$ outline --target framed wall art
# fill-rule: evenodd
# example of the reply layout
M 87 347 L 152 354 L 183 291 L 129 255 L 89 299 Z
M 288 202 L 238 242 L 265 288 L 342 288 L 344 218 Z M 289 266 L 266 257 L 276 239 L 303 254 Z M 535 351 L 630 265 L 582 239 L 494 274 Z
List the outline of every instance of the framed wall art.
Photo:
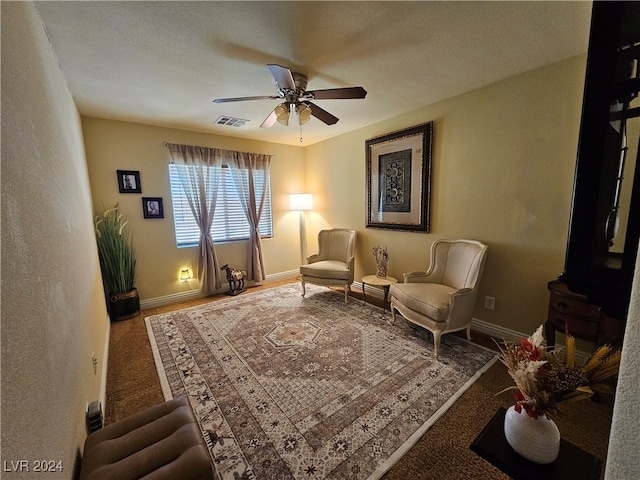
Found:
M 366 140 L 367 209 L 366 227 L 425 232 L 429 232 L 429 222 L 433 121 L 379 137 Z
M 120 193 L 141 193 L 140 175 L 139 171 L 121 170 L 117 170 L 117 174 L 119 190 Z
M 158 218 L 164 218 L 163 205 L 163 201 L 161 197 L 142 197 L 143 211 L 143 215 L 145 219 Z

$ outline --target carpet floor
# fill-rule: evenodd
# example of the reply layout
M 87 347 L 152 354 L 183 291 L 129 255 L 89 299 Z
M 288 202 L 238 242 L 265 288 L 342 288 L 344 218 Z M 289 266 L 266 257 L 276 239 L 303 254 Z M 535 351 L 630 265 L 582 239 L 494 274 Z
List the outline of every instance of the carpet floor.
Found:
M 440 361 L 433 358 L 433 338 L 400 317 L 392 326 L 390 313 L 356 301 L 345 303 L 341 292 L 308 284 L 306 298 L 302 298 L 298 284 L 289 284 L 258 292 L 249 292 L 229 299 L 145 318 L 166 399 L 187 394 L 202 429 L 217 472 L 224 479 L 246 478 L 371 480 L 380 478 L 483 372 L 496 361 L 495 352 L 451 335 L 442 340 Z
M 489 421 L 499 407 L 508 407 L 512 403 L 508 393 L 498 396 L 494 394 L 513 384 L 505 368 L 501 363 L 497 362 L 482 375 L 390 470 L 383 476 L 384 480 L 427 479 L 474 479 L 501 480 L 509 477 L 470 450 L 469 446 Z M 148 309 L 133 319 L 113 323 L 111 329 L 105 412 L 105 423 L 109 424 L 164 401 L 163 395 L 145 325 L 144 318 L 149 316 L 198 305 L 228 297 L 222 294 L 172 305 Z M 582 401 L 563 409 L 564 415 L 556 420 L 563 439 L 572 443 L 602 459 L 606 458 L 612 411 L 611 402 Z M 486 336 L 472 332 L 472 341 L 488 347 L 493 347 L 493 340 Z M 279 282 L 249 289 L 256 291 L 287 282 Z M 354 291 L 352 301 L 362 300 L 361 292 Z M 368 297 L 368 302 L 379 303 L 379 299 Z

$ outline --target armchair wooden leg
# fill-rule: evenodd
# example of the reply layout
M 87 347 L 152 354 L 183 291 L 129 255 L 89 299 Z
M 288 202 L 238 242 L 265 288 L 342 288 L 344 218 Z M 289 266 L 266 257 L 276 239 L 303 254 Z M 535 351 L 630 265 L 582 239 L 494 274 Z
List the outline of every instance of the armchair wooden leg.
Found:
M 466 336 L 467 340 L 471 341 L 471 335 L 470 333 L 471 329 L 471 325 L 469 325 L 466 330 Z
M 302 289 L 302 297 L 304 298 L 306 293 L 305 282 L 303 281 L 305 280 L 301 281 Z
M 345 284 L 344 292 L 345 298 L 345 304 L 348 303 L 348 296 L 350 291 L 350 287 L 349 284 Z
M 439 350 L 441 337 L 441 333 L 439 332 L 433 332 L 434 338 L 434 356 L 437 361 L 439 354 Z

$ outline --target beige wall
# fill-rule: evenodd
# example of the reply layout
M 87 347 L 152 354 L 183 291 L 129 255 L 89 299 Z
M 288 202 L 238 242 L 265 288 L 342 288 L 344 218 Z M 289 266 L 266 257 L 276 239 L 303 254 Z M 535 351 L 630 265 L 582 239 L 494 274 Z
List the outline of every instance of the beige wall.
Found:
M 586 57 L 577 57 L 371 126 L 306 148 L 307 189 L 316 196 L 318 208 L 309 216 L 308 226 L 311 239 L 324 225 L 355 228 L 358 232 L 356 268 L 356 279 L 376 270 L 371 248 L 377 245 L 388 246 L 390 275 L 400 278 L 403 272 L 427 268 L 429 245 L 437 238 L 475 238 L 489 244 L 489 252 L 474 318 L 524 333 L 531 332 L 546 319 L 548 300 L 547 282 L 557 277 L 563 269 L 571 200 Z M 366 194 L 365 140 L 429 121 L 434 121 L 431 234 L 365 229 Z M 496 311 L 484 310 L 484 295 L 496 297 Z M 310 240 L 309 252 L 315 248 Z
M 198 248 L 177 248 L 175 242 L 168 169 L 169 154 L 162 142 L 196 145 L 275 155 L 271 165 L 274 237 L 263 241 L 266 274 L 271 275 L 298 269 L 299 263 L 298 214 L 289 210 L 289 194 L 304 191 L 304 150 L 300 148 L 201 133 L 91 118 L 82 119 L 88 166 L 94 205 L 97 211 L 119 202 L 123 213 L 127 215 L 139 256 L 137 287 L 142 301 L 185 293 L 199 288 L 196 278 L 185 284 L 178 279 L 180 268 L 188 268 L 196 275 Z M 246 269 L 247 242 L 217 243 L 216 250 L 220 265 L 227 263 L 238 269 Z M 119 194 L 116 172 L 118 170 L 139 170 L 142 190 L 142 194 Z M 143 219 L 141 197 L 162 197 L 165 219 Z
M 314 194 L 314 210 L 307 214 L 308 252 L 313 253 L 317 249 L 316 235 L 321 228 L 346 227 L 358 230 L 356 279 L 375 270 L 371 248 L 377 244 L 389 247 L 391 275 L 401 278 L 403 272 L 427 267 L 429 245 L 437 238 L 469 237 L 481 240 L 491 246 L 475 314 L 476 319 L 519 332 L 531 332 L 546 319 L 548 296 L 546 284 L 563 271 L 584 79 L 585 57 L 579 56 L 305 148 L 91 118 L 82 118 L 94 205 L 98 207 L 119 201 L 129 220 L 141 256 L 137 285 L 143 302 L 197 290 L 197 281 L 184 284 L 177 279 L 179 269 L 197 267 L 197 248 L 175 248 L 167 167 L 169 157 L 163 142 L 184 143 L 273 154 L 274 238 L 264 241 L 266 273 L 272 276 L 296 270 L 299 266 L 298 215 L 288 211 L 288 194 L 306 190 Z M 434 121 L 432 181 L 431 230 L 430 234 L 365 229 L 366 191 L 365 140 L 429 121 Z M 140 170 L 143 194 L 118 194 L 115 170 Z M 244 269 L 246 242 L 235 242 L 216 246 L 220 261 Z M 142 216 L 141 196 L 158 196 L 164 198 L 165 220 L 145 220 Z M 496 297 L 496 311 L 484 310 L 484 295 Z
M 86 437 L 85 409 L 88 402 L 100 398 L 104 387 L 106 351 L 109 324 L 104 302 L 92 222 L 91 199 L 79 116 L 33 4 L 24 2 L 3 2 L 2 7 L 2 392 L 2 462 L 26 460 L 30 472 L 12 475 L 20 479 L 73 478 L 74 465 Z M 35 460 L 53 460 L 61 463 L 63 470 L 45 474 L 33 472 Z M 92 353 L 98 358 L 97 373 L 93 372 Z

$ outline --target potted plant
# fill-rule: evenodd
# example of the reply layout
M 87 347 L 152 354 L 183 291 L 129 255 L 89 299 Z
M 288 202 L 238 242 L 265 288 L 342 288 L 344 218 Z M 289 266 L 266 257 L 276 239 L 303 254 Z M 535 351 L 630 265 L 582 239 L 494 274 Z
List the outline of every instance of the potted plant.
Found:
M 126 232 L 125 228 L 128 222 L 120 211 L 119 203 L 95 217 L 95 230 L 100 264 L 105 291 L 108 299 L 107 303 L 110 315 L 112 320 L 122 320 L 134 317 L 140 313 L 140 302 L 135 284 L 137 255 L 133 243 L 131 235 Z

